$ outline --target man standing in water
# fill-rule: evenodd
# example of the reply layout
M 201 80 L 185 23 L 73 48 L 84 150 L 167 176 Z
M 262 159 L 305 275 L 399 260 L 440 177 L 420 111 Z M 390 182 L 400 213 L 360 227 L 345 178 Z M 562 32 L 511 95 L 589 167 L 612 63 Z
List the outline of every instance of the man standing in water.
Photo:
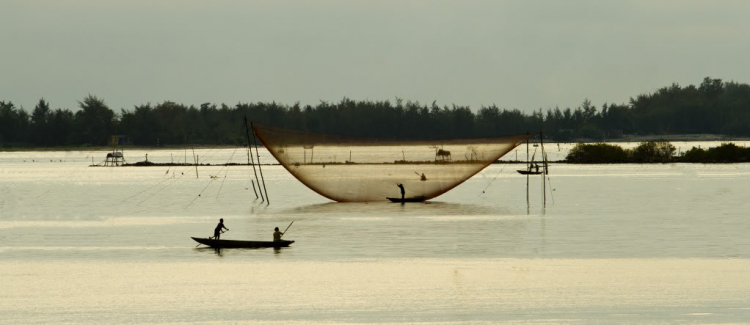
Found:
M 404 201 L 405 191 L 404 186 L 403 188 L 403 184 L 398 184 L 396 185 L 400 188 L 401 194 L 401 200 Z
M 221 218 L 220 221 L 216 227 L 214 233 L 214 239 L 218 240 L 220 239 L 220 235 L 222 232 L 222 228 L 228 230 L 226 231 L 230 230 L 224 226 L 223 222 L 223 218 Z
M 284 233 L 280 232 L 278 227 L 275 227 L 275 230 L 273 234 L 273 240 L 276 241 L 281 241 L 281 237 L 282 237 Z

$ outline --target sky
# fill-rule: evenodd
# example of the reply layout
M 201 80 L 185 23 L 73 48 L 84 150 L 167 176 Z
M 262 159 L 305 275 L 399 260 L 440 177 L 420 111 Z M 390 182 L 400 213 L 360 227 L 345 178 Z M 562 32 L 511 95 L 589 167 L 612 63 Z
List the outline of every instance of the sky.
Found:
M 287 104 L 316 104 L 322 101 L 336 102 L 345 97 L 355 100 L 409 100 L 442 105 L 469 105 L 474 109 L 494 104 L 501 108 L 524 110 L 577 107 L 587 98 L 598 106 L 607 103 L 626 103 L 632 97 L 675 83 L 682 85 L 699 84 L 705 76 L 750 83 L 750 1 L 704 0 L 615 1 L 603 0 L 442 1 L 366 0 L 336 1 L 203 1 L 181 0 L 117 1 L 95 0 L 24 1 L 0 0 L 0 99 L 31 110 L 42 96 L 55 108 L 77 109 L 77 102 L 89 94 L 103 98 L 113 110 L 169 100 L 187 104 L 274 101 Z

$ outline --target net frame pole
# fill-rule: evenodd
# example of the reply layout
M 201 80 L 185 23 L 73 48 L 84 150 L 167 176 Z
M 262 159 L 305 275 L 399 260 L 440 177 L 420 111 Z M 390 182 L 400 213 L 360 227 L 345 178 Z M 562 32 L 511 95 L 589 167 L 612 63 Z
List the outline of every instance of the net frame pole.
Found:
M 266 198 L 266 203 L 270 205 L 270 199 L 268 196 L 266 186 L 264 179 L 264 176 L 262 172 L 262 168 L 260 162 L 259 150 L 258 149 L 255 133 L 252 122 L 250 122 L 250 128 L 252 129 L 253 133 L 253 143 L 254 141 L 257 157 L 258 165 L 258 169 L 260 173 L 261 177 L 261 179 Z
M 547 208 L 546 207 L 546 183 L 545 179 L 546 173 L 546 159 L 545 152 L 543 144 L 543 134 L 541 130 L 540 131 L 540 142 L 544 169 L 542 174 L 543 200 L 543 207 Z
M 526 177 L 526 191 L 527 205 L 527 209 L 530 208 L 529 193 L 529 175 L 527 172 Z M 527 170 L 530 173 L 531 169 L 529 161 L 529 141 L 530 135 L 528 138 L 527 136 L 526 146 Z
M 195 154 L 194 147 L 192 147 L 192 150 L 194 158 L 195 168 L 196 174 L 196 178 L 199 178 L 198 169 L 198 162 L 197 158 Z
M 245 116 L 244 118 L 246 134 L 248 149 L 248 163 L 252 166 L 255 176 L 256 181 L 257 179 L 257 174 L 255 170 L 255 166 L 254 161 L 251 154 L 252 147 L 250 142 L 249 131 L 247 124 L 247 117 Z M 251 181 L 256 198 L 257 199 L 258 198 L 258 194 L 255 189 L 254 180 L 251 179 Z M 262 191 L 261 194 L 261 198 L 263 202 L 265 200 L 262 196 Z

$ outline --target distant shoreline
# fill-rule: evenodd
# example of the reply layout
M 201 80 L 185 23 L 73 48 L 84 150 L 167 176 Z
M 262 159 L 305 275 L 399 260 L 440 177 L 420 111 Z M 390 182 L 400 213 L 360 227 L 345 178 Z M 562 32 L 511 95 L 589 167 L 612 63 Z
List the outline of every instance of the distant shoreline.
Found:
M 734 137 L 725 135 L 713 134 L 682 134 L 678 135 L 628 135 L 623 137 L 603 140 L 585 139 L 573 139 L 576 141 L 564 142 L 559 143 L 601 142 L 624 143 L 655 141 L 680 142 L 705 142 L 726 141 L 730 142 L 745 141 L 750 141 L 750 137 Z M 549 143 L 556 143 L 554 140 Z
M 712 134 L 685 134 L 681 135 L 629 135 L 618 138 L 599 140 L 583 138 L 579 138 L 568 141 L 545 140 L 544 142 L 551 145 L 562 143 L 637 143 L 651 141 L 684 142 L 711 142 L 722 141 L 733 142 L 750 141 L 750 137 L 733 137 L 724 135 Z M 22 152 L 26 151 L 31 152 L 60 151 L 112 151 L 112 146 L 62 146 L 60 147 L 0 147 L 0 152 Z M 126 146 L 122 147 L 125 151 L 132 150 L 163 150 L 214 149 L 218 148 L 225 149 L 232 149 L 245 146 L 223 145 L 198 145 L 190 146 L 186 145 L 154 146 Z M 442 140 L 434 140 L 438 142 Z
M 6 148 L 0 147 L 0 152 L 35 152 L 58 151 L 80 151 L 84 152 L 91 151 L 113 151 L 113 146 L 83 146 L 79 147 L 73 146 L 62 146 L 60 147 L 16 147 Z M 207 149 L 231 149 L 238 148 L 241 146 L 223 145 L 175 146 L 129 146 L 117 147 L 125 151 L 132 150 L 176 150 Z

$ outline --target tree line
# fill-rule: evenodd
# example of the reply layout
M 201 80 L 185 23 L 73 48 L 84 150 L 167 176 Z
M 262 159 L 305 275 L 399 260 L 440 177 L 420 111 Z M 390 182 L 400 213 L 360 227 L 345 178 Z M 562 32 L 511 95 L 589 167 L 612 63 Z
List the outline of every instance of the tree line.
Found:
M 687 151 L 678 153 L 676 149 L 671 143 L 662 141 L 648 141 L 640 144 L 632 149 L 625 149 L 617 145 L 605 143 L 578 143 L 567 155 L 565 161 L 571 163 L 595 164 L 608 163 L 672 163 L 676 162 L 691 163 L 729 163 L 750 162 L 750 148 L 740 147 L 733 143 L 723 143 L 716 147 L 704 148 L 694 147 Z
M 0 147 L 107 145 L 110 135 L 126 135 L 132 144 L 147 146 L 205 144 L 239 145 L 245 143 L 243 118 L 269 125 L 327 134 L 376 138 L 423 139 L 486 137 L 544 131 L 545 137 L 559 141 L 578 139 L 601 140 L 620 138 L 624 135 L 717 134 L 736 136 L 750 136 L 750 85 L 706 77 L 698 86 L 673 84 L 651 93 L 638 95 L 626 104 L 602 104 L 599 108 L 586 99 L 576 108 L 537 110 L 525 113 L 517 109 L 502 109 L 494 105 L 481 107 L 475 113 L 469 106 L 428 104 L 400 99 L 379 101 L 357 101 L 345 98 L 335 103 L 322 101 L 316 105 L 284 104 L 273 102 L 239 103 L 233 106 L 206 103 L 196 106 L 167 101 L 155 104 L 148 103 L 115 112 L 101 98 L 91 95 L 78 102 L 79 110 L 73 111 L 67 108 L 51 109 L 50 103 L 41 98 L 30 113 L 10 102 L 0 101 Z

